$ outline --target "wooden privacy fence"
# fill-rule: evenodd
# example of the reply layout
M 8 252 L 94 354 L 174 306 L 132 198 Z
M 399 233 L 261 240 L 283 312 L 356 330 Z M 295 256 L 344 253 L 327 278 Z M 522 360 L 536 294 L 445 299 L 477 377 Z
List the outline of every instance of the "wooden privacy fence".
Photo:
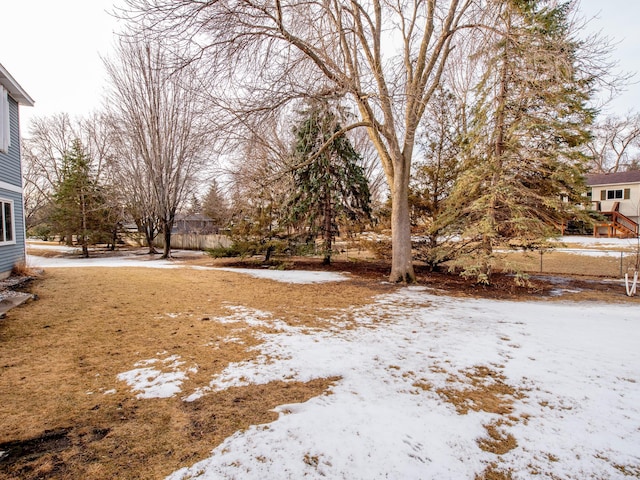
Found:
M 171 239 L 171 247 L 176 249 L 193 250 L 204 250 L 222 247 L 227 248 L 231 246 L 233 242 L 228 236 L 224 235 L 210 234 L 211 235 L 193 234 L 172 234 Z M 159 248 L 164 248 L 164 240 L 161 234 L 154 240 L 154 245 Z

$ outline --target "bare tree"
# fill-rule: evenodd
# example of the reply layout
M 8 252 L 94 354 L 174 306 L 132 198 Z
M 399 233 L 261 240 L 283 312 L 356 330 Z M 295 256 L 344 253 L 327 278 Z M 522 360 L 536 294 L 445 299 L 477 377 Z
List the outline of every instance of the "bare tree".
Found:
M 173 60 L 161 42 L 154 42 L 144 38 L 129 36 L 121 39 L 117 48 L 117 58 L 104 61 L 112 86 L 108 99 L 109 109 L 115 121 L 118 134 L 124 147 L 120 152 L 121 175 L 129 175 L 131 191 L 137 196 L 131 200 L 143 209 L 141 218 L 158 217 L 164 240 L 163 259 L 171 256 L 171 236 L 175 215 L 182 202 L 188 198 L 208 158 L 207 154 L 211 147 L 211 132 L 205 123 L 206 115 L 198 93 L 204 87 L 199 82 L 199 76 L 190 65 L 175 70 Z
M 117 195 L 127 217 L 133 220 L 139 232 L 143 234 L 150 255 L 158 253 L 155 248 L 154 242 L 160 230 L 160 222 L 156 207 L 156 203 L 152 187 L 153 178 L 151 176 L 151 172 L 146 166 L 134 153 L 133 141 L 130 136 L 123 133 L 127 127 L 116 119 L 111 117 L 110 122 L 112 128 L 114 147 L 117 153 L 112 170 L 114 185 L 117 185 Z
M 287 124 L 274 113 L 255 124 L 245 122 L 241 147 L 236 155 L 231 158 L 229 167 L 226 173 L 229 179 L 232 205 L 232 214 L 234 218 L 234 230 L 236 234 L 269 238 L 279 233 L 278 226 L 281 222 L 282 213 L 280 207 L 291 188 L 289 170 L 290 145 L 292 140 Z
M 586 145 L 592 158 L 592 172 L 597 173 L 613 173 L 630 169 L 637 168 L 640 158 L 640 114 L 631 112 L 622 117 L 614 116 L 608 116 L 592 127 L 592 140 Z
M 244 111 L 259 112 L 281 105 L 289 99 L 316 94 L 348 96 L 359 113 L 360 121 L 343 128 L 365 127 L 378 152 L 392 198 L 392 241 L 393 247 L 391 280 L 412 282 L 415 278 L 412 264 L 408 188 L 416 135 L 427 105 L 438 84 L 453 45 L 454 33 L 461 28 L 467 12 L 474 2 L 470 0 L 413 0 L 402 2 L 343 0 L 302 2 L 275 0 L 269 1 L 247 0 L 240 2 L 225 0 L 204 3 L 198 0 L 126 0 L 129 6 L 128 17 L 162 36 L 185 40 L 213 65 L 213 71 L 224 72 L 227 85 L 234 85 L 234 93 L 252 106 Z
M 371 196 L 371 201 L 373 205 L 381 205 L 387 200 L 389 193 L 385 180 L 384 172 L 379 159 L 377 151 L 367 135 L 365 130 L 361 129 L 355 129 L 347 134 L 354 147 L 361 157 L 360 166 L 364 168 L 367 179 L 369 183 L 369 188 Z

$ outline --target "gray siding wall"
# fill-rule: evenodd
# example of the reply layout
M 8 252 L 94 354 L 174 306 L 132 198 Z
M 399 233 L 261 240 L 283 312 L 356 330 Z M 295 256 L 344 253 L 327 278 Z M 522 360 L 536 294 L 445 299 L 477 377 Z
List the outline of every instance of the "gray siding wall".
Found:
M 0 278 L 9 274 L 15 264 L 25 260 L 25 248 L 24 225 L 22 211 L 22 194 L 0 189 L 0 198 L 7 200 L 13 200 L 14 208 L 14 220 L 15 218 L 14 232 L 16 243 L 14 244 L 0 245 Z
M 0 245 L 0 277 L 7 274 L 17 262 L 24 261 L 25 240 L 24 229 L 23 199 L 22 194 L 14 190 L 22 191 L 22 177 L 20 151 L 19 118 L 18 104 L 9 96 L 11 144 L 8 153 L 0 153 L 0 182 L 14 186 L 10 189 L 2 188 L 0 183 L 0 198 L 13 201 L 14 213 L 14 235 L 17 242 L 13 245 Z
M 10 126 L 11 144 L 8 153 L 0 153 L 0 181 L 5 182 L 18 187 L 22 187 L 22 176 L 20 158 L 20 142 L 19 127 L 18 104 L 9 96 L 10 112 Z

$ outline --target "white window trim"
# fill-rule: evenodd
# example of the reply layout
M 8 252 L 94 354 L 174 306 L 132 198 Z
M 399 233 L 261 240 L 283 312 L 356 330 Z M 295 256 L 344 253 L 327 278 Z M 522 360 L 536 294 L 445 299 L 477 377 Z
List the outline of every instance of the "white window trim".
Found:
M 17 243 L 16 238 L 15 210 L 15 202 L 12 200 L 0 197 L 0 223 L 1 221 L 3 226 L 2 231 L 2 237 L 0 237 L 0 246 L 10 245 L 14 245 Z M 4 237 L 6 234 L 4 226 L 5 226 L 4 206 L 5 202 L 11 205 L 11 219 L 12 233 L 13 239 L 9 241 L 5 241 Z
M 10 129 L 10 119 L 8 91 L 0 84 L 0 152 L 4 153 L 8 153 L 11 138 Z

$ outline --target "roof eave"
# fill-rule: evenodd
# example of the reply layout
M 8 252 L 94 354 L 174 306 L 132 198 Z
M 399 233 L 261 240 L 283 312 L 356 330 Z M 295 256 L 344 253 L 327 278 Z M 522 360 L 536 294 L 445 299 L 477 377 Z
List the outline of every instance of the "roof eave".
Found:
M 0 83 L 9 93 L 13 99 L 17 101 L 20 105 L 29 106 L 34 106 L 35 102 L 29 95 L 9 73 L 1 63 L 0 65 Z

